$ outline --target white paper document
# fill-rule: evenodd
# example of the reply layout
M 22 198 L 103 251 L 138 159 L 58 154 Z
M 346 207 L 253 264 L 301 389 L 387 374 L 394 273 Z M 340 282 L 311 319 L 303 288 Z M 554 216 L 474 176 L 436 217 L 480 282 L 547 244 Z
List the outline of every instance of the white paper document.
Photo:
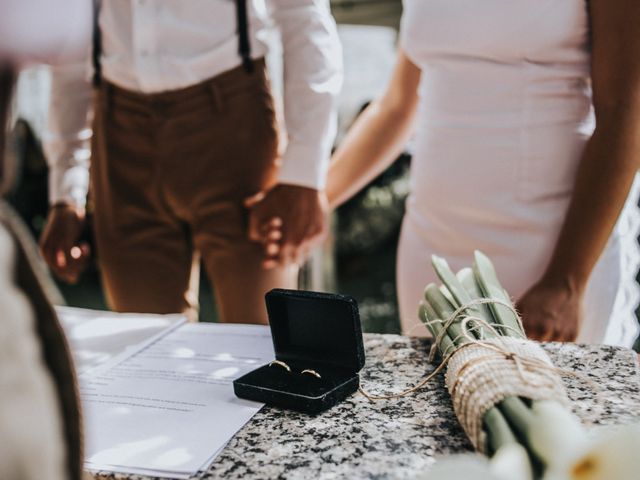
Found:
M 274 358 L 269 327 L 244 325 L 212 324 L 184 324 L 168 329 L 165 333 L 141 345 L 137 351 L 128 352 L 80 377 L 81 394 L 85 417 L 87 469 L 179 478 L 187 478 L 207 466 L 241 427 L 261 408 L 262 404 L 241 400 L 234 396 L 232 382 L 236 378 Z
M 70 343 L 75 363 L 76 371 L 81 374 L 107 362 L 123 352 L 140 348 L 140 344 L 154 338 L 158 335 L 165 335 L 167 330 L 186 322 L 186 316 L 179 314 L 164 315 L 124 313 L 57 306 L 56 310 L 66 335 Z

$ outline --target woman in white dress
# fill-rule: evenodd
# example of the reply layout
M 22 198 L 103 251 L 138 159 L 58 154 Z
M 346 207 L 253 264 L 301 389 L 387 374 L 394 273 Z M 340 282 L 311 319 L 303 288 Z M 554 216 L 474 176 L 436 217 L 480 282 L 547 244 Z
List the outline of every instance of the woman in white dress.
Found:
M 363 113 L 337 151 L 330 170 L 327 193 L 333 207 L 349 198 L 392 162 L 414 132 L 415 138 L 410 195 L 399 244 L 397 283 L 403 333 L 419 333 L 417 311 L 425 284 L 436 280 L 430 264 L 431 254 L 444 256 L 454 270 L 470 265 L 475 248 L 492 257 L 504 287 L 515 297 L 529 336 L 542 340 L 603 342 L 629 345 L 635 337 L 637 326 L 627 299 L 627 314 L 613 313 L 622 302 L 625 264 L 617 222 L 640 162 L 640 2 L 632 0 L 405 0 L 397 65 L 386 93 Z

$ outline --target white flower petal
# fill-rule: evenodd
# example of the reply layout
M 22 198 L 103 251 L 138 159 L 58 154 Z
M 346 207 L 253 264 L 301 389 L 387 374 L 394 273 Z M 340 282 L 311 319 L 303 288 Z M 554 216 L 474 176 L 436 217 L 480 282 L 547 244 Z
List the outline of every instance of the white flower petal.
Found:
M 542 480 L 571 480 L 566 471 L 560 472 L 556 470 L 547 470 L 544 474 Z
M 532 480 L 532 470 L 528 454 L 524 447 L 519 444 L 512 443 L 505 445 L 498 450 L 491 459 L 490 464 L 490 470 L 497 476 L 506 480 Z
M 587 433 L 577 417 L 557 402 L 549 401 L 537 401 L 533 403 L 532 410 L 537 419 L 532 426 L 529 435 L 530 446 L 552 470 L 565 471 L 585 449 L 587 445 Z
M 640 476 L 640 424 L 628 426 L 602 429 L 607 433 L 599 433 L 595 442 L 574 462 L 568 473 L 571 480 L 637 480 Z
M 427 480 L 459 480 L 463 479 L 484 480 L 531 480 L 531 468 L 526 450 L 521 445 L 513 444 L 501 448 L 490 460 L 480 455 L 456 455 L 438 461 L 432 469 L 422 479 Z

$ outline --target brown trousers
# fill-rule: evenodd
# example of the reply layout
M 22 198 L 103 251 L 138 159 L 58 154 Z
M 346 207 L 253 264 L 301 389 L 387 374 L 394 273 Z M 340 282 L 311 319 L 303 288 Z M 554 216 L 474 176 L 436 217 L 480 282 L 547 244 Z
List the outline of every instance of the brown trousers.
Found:
M 224 322 L 267 323 L 263 295 L 273 287 L 295 288 L 295 266 L 265 271 L 261 266 L 262 250 L 260 245 L 249 241 L 247 234 L 248 213 L 243 204 L 244 199 L 274 183 L 277 169 L 278 132 L 273 104 L 264 63 L 261 59 L 251 75 L 239 68 L 224 73 L 208 81 L 184 89 L 154 94 L 131 92 L 107 83 L 99 89 L 95 109 L 91 182 L 95 214 L 94 224 L 103 282 L 110 305 L 114 310 L 157 313 L 187 312 L 197 305 L 196 285 L 191 282 L 194 261 L 199 253 L 213 283 L 220 316 Z

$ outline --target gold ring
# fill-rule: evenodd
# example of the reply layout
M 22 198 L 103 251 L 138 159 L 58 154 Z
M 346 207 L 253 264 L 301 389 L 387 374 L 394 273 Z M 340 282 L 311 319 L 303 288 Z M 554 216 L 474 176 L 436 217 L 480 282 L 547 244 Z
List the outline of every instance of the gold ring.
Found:
M 317 371 L 310 369 L 306 369 L 302 371 L 301 374 L 305 374 L 306 373 L 314 376 L 317 378 L 321 378 L 321 376 Z
M 291 372 L 291 368 L 284 362 L 279 360 L 274 360 L 269 363 L 269 365 L 270 367 L 274 365 L 277 365 L 282 367 L 288 371 L 289 373 Z

